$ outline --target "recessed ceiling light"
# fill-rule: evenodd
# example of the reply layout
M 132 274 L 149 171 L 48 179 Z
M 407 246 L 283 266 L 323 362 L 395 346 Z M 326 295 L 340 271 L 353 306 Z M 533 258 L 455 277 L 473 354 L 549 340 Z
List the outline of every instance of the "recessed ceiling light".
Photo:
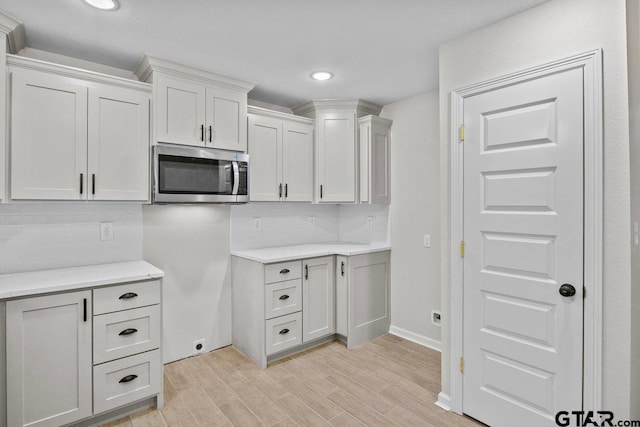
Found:
M 114 10 L 118 8 L 118 4 L 116 0 L 84 0 L 86 3 L 96 8 L 103 10 L 110 10 L 110 11 Z
M 310 77 L 315 80 L 317 80 L 322 81 L 331 79 L 333 77 L 333 73 L 325 71 L 318 71 L 311 73 Z

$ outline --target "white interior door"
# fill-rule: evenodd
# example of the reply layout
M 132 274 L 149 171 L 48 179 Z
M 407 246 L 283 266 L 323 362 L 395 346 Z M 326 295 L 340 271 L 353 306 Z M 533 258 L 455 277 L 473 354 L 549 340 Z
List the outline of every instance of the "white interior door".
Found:
M 464 144 L 464 339 L 463 412 L 491 426 L 555 426 L 554 416 L 558 410 L 579 410 L 582 406 L 583 275 L 583 77 L 581 69 L 573 69 L 466 98 L 464 102 L 465 139 Z M 563 284 L 570 284 L 575 290 L 575 296 L 562 296 L 559 291 Z

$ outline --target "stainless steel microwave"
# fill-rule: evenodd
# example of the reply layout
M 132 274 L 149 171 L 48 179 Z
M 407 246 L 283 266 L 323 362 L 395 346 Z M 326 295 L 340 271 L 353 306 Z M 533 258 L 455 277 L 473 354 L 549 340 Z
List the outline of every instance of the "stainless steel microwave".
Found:
M 169 144 L 158 144 L 153 147 L 153 177 L 152 202 L 157 204 L 176 203 L 245 203 L 249 201 L 248 190 L 248 176 L 249 154 L 200 147 Z

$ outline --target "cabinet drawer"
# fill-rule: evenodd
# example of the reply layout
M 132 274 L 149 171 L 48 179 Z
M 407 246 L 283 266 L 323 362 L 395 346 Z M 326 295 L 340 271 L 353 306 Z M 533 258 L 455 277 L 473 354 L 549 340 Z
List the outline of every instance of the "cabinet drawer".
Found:
M 290 261 L 281 263 L 265 265 L 265 283 L 273 283 L 288 280 L 299 278 L 301 277 L 301 261 Z
M 93 344 L 94 364 L 97 364 L 158 348 L 160 344 L 160 305 L 151 306 L 94 316 L 93 321 Z
M 160 393 L 162 384 L 162 368 L 160 350 L 156 350 L 98 365 L 93 367 L 94 413 L 96 414 Z
M 296 312 L 302 310 L 302 285 L 301 278 L 287 281 L 265 285 L 265 319 L 269 319 L 280 316 Z
M 122 285 L 100 288 L 93 290 L 94 315 L 112 312 L 134 308 L 156 304 L 160 302 L 160 280 L 152 280 L 154 281 L 135 282 Z
M 301 312 L 294 313 L 265 321 L 266 333 L 266 354 L 268 355 L 276 353 L 301 344 L 302 342 L 302 319 Z

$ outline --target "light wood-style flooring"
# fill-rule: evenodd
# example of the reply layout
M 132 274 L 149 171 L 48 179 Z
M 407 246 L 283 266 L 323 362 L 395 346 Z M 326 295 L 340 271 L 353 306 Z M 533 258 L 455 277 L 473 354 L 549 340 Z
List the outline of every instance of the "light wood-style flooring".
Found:
M 334 341 L 274 363 L 264 371 L 231 346 L 198 356 L 165 365 L 165 407 L 160 411 L 152 409 L 112 422 L 107 426 L 148 427 L 169 426 L 373 426 L 483 426 L 469 418 L 459 416 L 441 409 L 434 404 L 440 389 L 440 353 L 389 334 L 350 351 L 341 343 Z

